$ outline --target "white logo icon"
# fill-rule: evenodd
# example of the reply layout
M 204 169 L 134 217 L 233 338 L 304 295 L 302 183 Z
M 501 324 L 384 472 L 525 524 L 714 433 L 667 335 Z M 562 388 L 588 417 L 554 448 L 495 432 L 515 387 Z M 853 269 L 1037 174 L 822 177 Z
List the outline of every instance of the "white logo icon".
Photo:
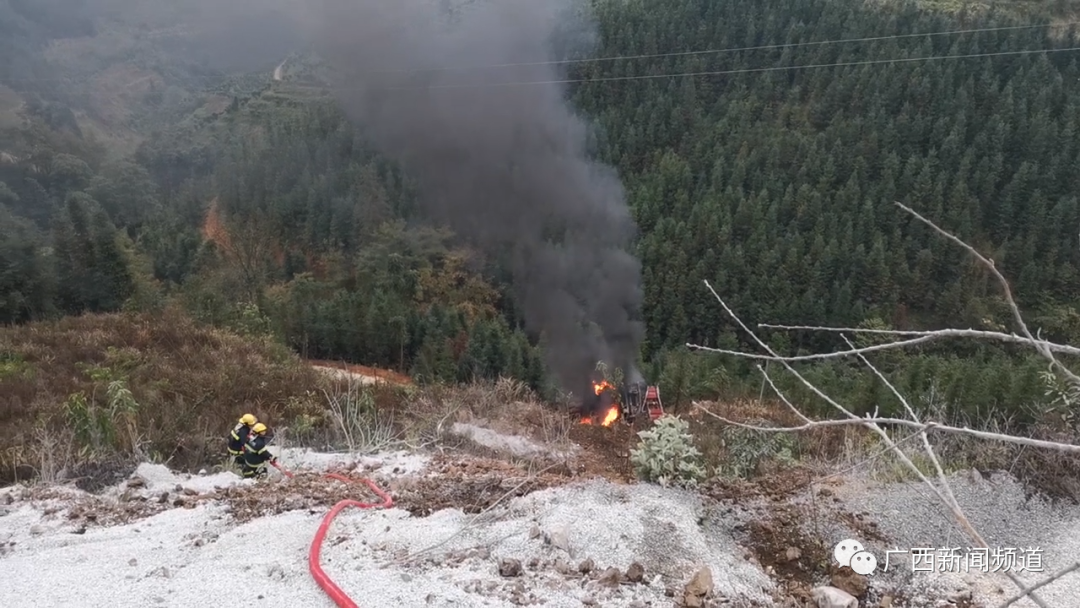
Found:
M 861 542 L 853 539 L 846 539 L 837 544 L 834 549 L 834 558 L 840 567 L 851 567 L 851 558 L 856 554 L 864 551 L 864 547 Z
M 839 566 L 844 567 L 849 567 L 855 572 L 861 575 L 868 575 L 874 572 L 877 566 L 877 561 L 875 556 L 866 550 L 861 542 L 854 539 L 846 539 L 837 544 L 834 548 L 834 558 Z
M 850 561 L 850 567 L 855 573 L 866 576 L 872 574 L 876 569 L 877 564 L 876 557 L 867 551 L 863 550 L 858 552 L 851 556 Z

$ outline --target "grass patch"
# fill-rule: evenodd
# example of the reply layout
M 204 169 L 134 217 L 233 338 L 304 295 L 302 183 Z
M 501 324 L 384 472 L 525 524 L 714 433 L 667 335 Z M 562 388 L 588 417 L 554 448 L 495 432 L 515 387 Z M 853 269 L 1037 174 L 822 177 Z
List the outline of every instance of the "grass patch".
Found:
M 273 427 L 306 416 L 320 421 L 322 377 L 281 345 L 200 326 L 176 310 L 152 316 L 128 315 L 90 315 L 0 329 L 0 446 L 0 481 L 10 482 L 20 478 L 61 476 L 64 471 L 87 463 L 121 459 L 142 459 L 160 462 L 185 471 L 222 460 L 225 434 L 239 414 L 250 411 Z

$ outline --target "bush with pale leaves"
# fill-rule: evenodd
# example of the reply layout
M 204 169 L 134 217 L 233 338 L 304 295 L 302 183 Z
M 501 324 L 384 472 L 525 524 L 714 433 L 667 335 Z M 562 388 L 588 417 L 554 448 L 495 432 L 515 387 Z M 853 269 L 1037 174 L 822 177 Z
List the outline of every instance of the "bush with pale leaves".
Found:
M 631 460 L 639 477 L 645 480 L 658 483 L 663 486 L 674 486 L 693 487 L 707 476 L 705 470 L 701 463 L 701 452 L 693 445 L 693 438 L 687 431 L 689 423 L 675 416 L 666 415 L 659 418 L 651 429 L 637 433 L 642 440 L 638 447 L 631 451 Z

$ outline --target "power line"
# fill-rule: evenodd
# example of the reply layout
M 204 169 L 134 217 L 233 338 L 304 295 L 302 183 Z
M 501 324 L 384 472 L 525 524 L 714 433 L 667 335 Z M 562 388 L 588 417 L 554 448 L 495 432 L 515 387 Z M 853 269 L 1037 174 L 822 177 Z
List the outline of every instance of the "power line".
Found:
M 727 48 L 632 55 L 623 55 L 594 58 L 508 63 L 465 66 L 454 66 L 431 68 L 416 68 L 393 70 L 378 70 L 362 72 L 368 74 L 385 74 L 424 73 L 551 65 L 564 65 L 610 61 L 648 59 L 742 52 L 749 51 L 792 48 L 863 42 L 870 42 L 923 37 L 1010 31 L 1045 28 L 1061 28 L 1080 25 L 1080 21 L 1049 24 L 1008 26 L 927 32 L 870 37 L 840 39 Z M 73 79 L 64 77 L 52 77 L 50 78 L 18 78 L 0 79 L 0 83 L 65 82 Z
M 626 55 L 592 58 L 495 64 L 448 67 L 369 71 L 370 74 L 419 73 L 429 72 L 452 71 L 550 65 L 561 65 L 609 61 L 646 59 L 728 53 L 759 50 L 779 49 L 860 42 L 870 42 L 930 36 L 939 36 L 974 33 L 982 33 L 1080 25 L 1080 22 L 1067 22 L 1058 24 L 1027 25 L 917 33 L 870 37 L 842 39 L 728 48 L 632 55 Z
M 599 77 L 590 78 L 484 83 L 451 84 L 422 86 L 384 87 L 330 87 L 334 90 L 422 90 L 468 88 L 479 88 L 584 83 L 623 81 L 704 76 L 718 76 L 768 72 L 841 67 L 852 67 L 899 63 L 927 62 L 939 60 L 1013 56 L 1043 53 L 1055 53 L 1080 51 L 1080 46 L 1074 47 L 1051 49 L 1038 49 L 984 53 L 872 60 L 789 66 L 774 66 L 728 70 L 673 73 L 646 75 Z M 322 89 L 322 87 L 294 87 L 299 88 Z

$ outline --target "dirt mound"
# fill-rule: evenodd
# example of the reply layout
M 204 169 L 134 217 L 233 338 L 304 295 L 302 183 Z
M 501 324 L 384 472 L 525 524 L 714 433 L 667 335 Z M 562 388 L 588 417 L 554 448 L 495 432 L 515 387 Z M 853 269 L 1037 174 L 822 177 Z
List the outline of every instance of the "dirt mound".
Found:
M 173 508 L 193 508 L 198 505 L 219 498 L 216 492 L 202 493 L 181 490 L 177 491 L 162 491 L 151 495 L 128 490 L 117 496 L 104 496 L 78 493 L 61 486 L 33 486 L 10 494 L 13 504 L 23 503 L 40 509 L 46 518 L 62 519 L 73 527 L 73 533 L 81 534 L 91 527 L 108 527 L 126 524 L 153 516 Z
M 502 461 L 483 458 L 458 458 L 438 456 L 431 463 L 429 469 L 424 475 L 400 479 L 390 484 L 396 505 L 407 510 L 415 516 L 425 516 L 442 509 L 459 508 L 468 513 L 478 513 L 500 500 L 566 484 L 572 480 L 571 471 L 564 467 L 536 475 L 521 467 Z
M 136 469 L 136 464 L 129 459 L 116 459 L 118 460 L 106 461 L 88 462 L 75 465 L 68 473 L 68 480 L 73 481 L 76 488 L 91 493 L 98 493 L 118 484 L 131 475 Z
M 579 473 L 588 476 L 602 476 L 616 481 L 631 482 L 636 478 L 630 459 L 631 451 L 640 441 L 637 432 L 648 428 L 650 422 L 638 420 L 632 425 L 619 421 L 608 427 L 596 425 L 575 424 L 569 430 L 569 439 L 581 446 L 584 451 L 582 457 L 578 459 Z
M 346 484 L 326 477 L 321 473 L 299 473 L 290 479 L 229 487 L 216 492 L 215 497 L 225 502 L 232 517 L 242 522 L 259 517 L 293 511 L 323 509 L 345 499 L 380 502 L 363 481 L 367 476 L 394 497 L 395 506 L 421 517 L 443 509 L 458 508 L 467 513 L 478 513 L 498 501 L 571 482 L 570 470 L 564 469 L 533 476 L 524 468 L 499 460 L 470 457 L 453 457 L 442 455 L 435 457 L 420 474 L 395 478 L 358 471 L 341 474 L 355 483 Z
M 227 511 L 237 522 L 246 522 L 264 516 L 299 510 L 315 511 L 348 499 L 370 502 L 380 502 L 358 475 L 349 474 L 342 475 L 354 482 L 348 484 L 314 473 L 298 473 L 294 477 L 272 482 L 230 487 L 216 492 L 216 498 L 227 504 Z

